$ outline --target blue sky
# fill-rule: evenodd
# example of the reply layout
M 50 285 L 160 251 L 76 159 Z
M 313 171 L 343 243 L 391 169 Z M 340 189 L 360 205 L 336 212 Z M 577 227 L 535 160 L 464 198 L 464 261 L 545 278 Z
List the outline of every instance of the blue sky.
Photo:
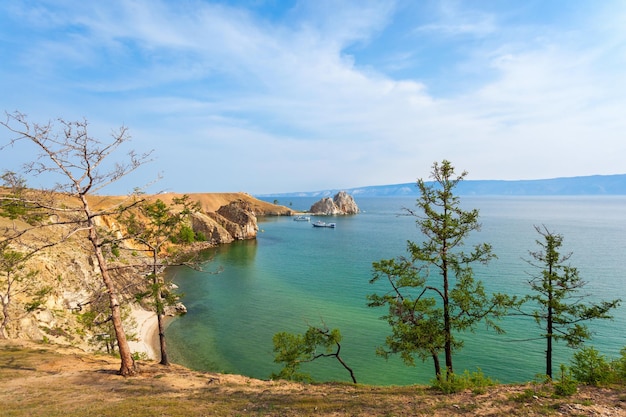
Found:
M 246 191 L 253 194 L 316 190 L 411 182 L 428 176 L 433 162 L 448 159 L 471 179 L 532 179 L 626 172 L 626 2 L 585 0 L 415 1 L 320 0 L 304 1 L 254 0 L 246 1 L 160 0 L 26 0 L 0 2 L 0 110 L 25 112 L 34 123 L 62 117 L 69 120 L 88 119 L 92 134 L 103 138 L 121 125 L 129 127 L 134 149 L 143 152 L 154 148 L 154 161 L 108 192 L 121 193 L 163 176 L 153 191 L 200 192 Z M 31 158 L 30 150 L 14 147 L 0 151 L 1 168 L 17 170 L 19 161 Z M 7 130 L 0 130 L 0 141 L 11 138 Z M 46 185 L 41 178 L 31 185 Z

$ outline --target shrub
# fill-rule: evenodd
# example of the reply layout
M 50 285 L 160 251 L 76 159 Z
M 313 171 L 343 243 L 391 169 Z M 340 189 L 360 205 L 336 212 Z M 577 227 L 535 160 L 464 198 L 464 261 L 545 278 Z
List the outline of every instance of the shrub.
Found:
M 190 226 L 186 225 L 182 225 L 179 231 L 176 235 L 171 237 L 171 242 L 177 244 L 194 243 L 196 236 L 193 230 Z
M 561 364 L 560 371 L 561 369 L 561 374 L 560 378 L 554 385 L 554 396 L 560 397 L 571 396 L 577 392 L 577 382 L 572 376 L 572 372 L 565 365 Z
M 626 347 L 623 347 L 620 351 L 620 357 L 611 362 L 611 366 L 615 375 L 616 382 L 619 382 L 623 384 L 626 383 Z
M 462 375 L 451 373 L 444 379 L 443 377 L 435 379 L 431 382 L 431 386 L 445 394 L 449 394 L 459 392 L 470 388 L 474 394 L 480 394 L 485 392 L 487 387 L 496 385 L 497 382 L 484 375 L 482 371 L 478 367 L 477 371 L 471 373 L 466 369 Z
M 592 347 L 585 347 L 574 354 L 572 361 L 572 366 L 571 370 L 575 379 L 579 382 L 594 386 L 604 384 L 610 381 L 613 373 L 610 365 L 607 361 L 604 355 L 601 355 L 598 350 Z

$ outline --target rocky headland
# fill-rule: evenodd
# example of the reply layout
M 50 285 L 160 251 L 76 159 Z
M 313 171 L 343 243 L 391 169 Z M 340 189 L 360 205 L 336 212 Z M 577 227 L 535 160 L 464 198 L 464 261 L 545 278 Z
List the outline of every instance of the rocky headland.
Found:
M 320 215 L 327 215 L 331 216 L 336 215 L 349 215 L 358 214 L 360 211 L 353 197 L 344 191 L 339 191 L 333 198 L 327 197 L 323 198 L 312 205 L 309 211 L 311 214 Z
M 107 306 L 95 306 L 104 302 L 102 284 L 97 261 L 82 232 L 75 233 L 65 229 L 61 221 L 58 226 L 31 230 L 21 240 L 20 246 L 12 249 L 26 251 L 28 247 L 66 235 L 72 235 L 67 240 L 39 252 L 25 263 L 24 270 L 33 272 L 24 282 L 11 282 L 13 288 L 5 291 L 8 278 L 3 274 L 0 295 L 5 298 L 10 295 L 7 312 L 11 318 L 1 338 L 46 341 L 79 347 L 84 350 L 91 351 L 102 349 L 103 329 L 85 323 L 106 322 Z M 245 193 L 199 193 L 188 195 L 190 200 L 197 203 L 199 208 L 192 213 L 189 219 L 189 225 L 197 235 L 203 236 L 205 240 L 172 249 L 193 253 L 218 245 L 227 244 L 236 240 L 255 239 L 258 231 L 257 217 L 272 215 L 294 215 L 291 209 L 259 200 Z M 133 351 L 153 357 L 155 352 L 152 348 L 156 323 L 155 313 L 134 301 L 134 293 L 145 281 L 140 270 L 133 266 L 150 261 L 139 245 L 131 240 L 122 240 L 115 254 L 110 251 L 106 253 L 109 264 L 116 270 L 116 284 L 122 296 L 126 299 L 128 331 Z M 119 237 L 125 234 L 124 227 L 113 214 L 96 218 L 104 234 Z M 92 196 L 89 203 L 96 209 L 119 206 L 128 197 L 114 196 Z M 29 228 L 29 225 L 19 220 L 0 217 L 0 237 L 12 230 Z M 159 199 L 168 205 L 182 194 L 168 193 L 143 197 L 150 201 Z M 62 203 L 71 206 L 73 201 L 69 200 Z M 183 306 L 178 307 L 184 312 Z

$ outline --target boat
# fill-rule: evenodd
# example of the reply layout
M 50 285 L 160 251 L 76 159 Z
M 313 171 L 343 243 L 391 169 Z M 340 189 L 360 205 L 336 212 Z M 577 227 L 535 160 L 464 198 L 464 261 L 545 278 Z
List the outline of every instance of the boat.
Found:
M 336 227 L 336 223 L 326 223 L 321 221 L 317 221 L 317 222 L 312 223 L 313 227 L 321 227 L 330 228 L 334 228 Z
M 310 217 L 304 216 L 299 215 L 299 216 L 294 217 L 293 221 L 304 221 L 308 222 L 310 221 Z

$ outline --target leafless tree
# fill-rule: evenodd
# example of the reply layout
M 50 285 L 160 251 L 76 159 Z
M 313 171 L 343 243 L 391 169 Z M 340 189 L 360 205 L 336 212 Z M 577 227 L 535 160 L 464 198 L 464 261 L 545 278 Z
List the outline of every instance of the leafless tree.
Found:
M 58 176 L 60 182 L 54 190 L 67 196 L 67 200 L 53 208 L 64 213 L 69 220 L 64 222 L 71 225 L 69 235 L 84 234 L 97 261 L 103 283 L 108 294 L 112 323 L 114 328 L 121 360 L 120 375 L 127 376 L 136 374 L 136 366 L 130 350 L 122 322 L 120 310 L 120 298 L 103 252 L 106 240 L 97 227 L 98 218 L 118 212 L 125 202 L 120 203 L 116 206 L 103 208 L 94 203 L 93 197 L 105 187 L 120 180 L 147 162 L 151 152 L 140 155 L 130 150 L 121 163 L 119 159 L 112 161 L 112 156 L 125 143 L 130 140 L 127 128 L 123 126 L 118 131 L 113 131 L 108 141 L 101 141 L 89 135 L 87 121 L 68 121 L 61 118 L 45 124 L 31 123 L 23 113 L 6 113 L 6 119 L 0 123 L 16 136 L 6 146 L 26 142 L 35 147 L 38 153 L 37 158 L 26 165 L 26 173 L 34 175 Z

